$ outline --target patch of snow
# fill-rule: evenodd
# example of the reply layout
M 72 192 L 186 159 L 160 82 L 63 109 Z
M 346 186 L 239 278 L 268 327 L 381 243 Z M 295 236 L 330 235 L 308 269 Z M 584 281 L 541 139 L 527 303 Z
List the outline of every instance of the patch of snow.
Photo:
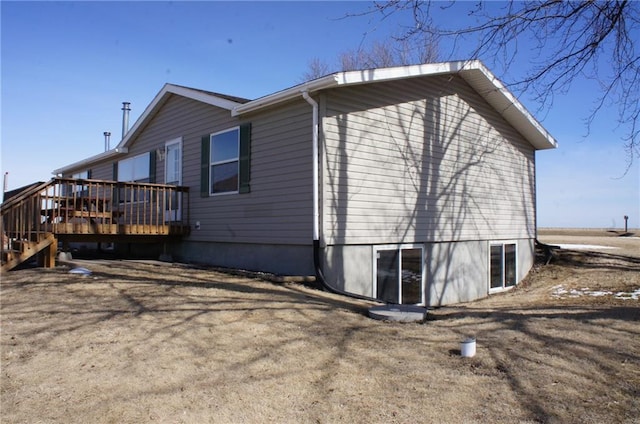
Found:
M 639 300 L 640 298 L 640 288 L 634 291 L 629 293 L 625 292 L 619 292 L 615 294 L 615 297 L 618 298 L 622 299 Z
M 554 246 L 559 246 L 561 249 L 580 250 L 605 249 L 618 249 L 617 247 L 597 245 L 581 244 L 554 244 Z
M 614 296 L 615 298 L 637 300 L 640 298 L 640 288 L 632 292 L 619 292 L 615 293 L 611 291 L 601 290 L 590 290 L 589 288 L 575 289 L 567 289 L 562 286 L 564 285 L 556 285 L 551 288 L 551 296 L 555 298 L 571 297 L 572 298 L 583 296 L 601 297 L 606 296 Z

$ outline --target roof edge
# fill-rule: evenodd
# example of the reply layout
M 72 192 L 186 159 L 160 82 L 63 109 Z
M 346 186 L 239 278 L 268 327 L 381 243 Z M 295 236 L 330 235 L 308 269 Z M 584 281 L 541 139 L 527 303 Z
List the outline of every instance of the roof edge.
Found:
M 156 95 L 133 125 L 114 149 L 107 151 L 57 169 L 52 172 L 55 175 L 86 167 L 96 162 L 124 154 L 128 152 L 128 145 L 131 141 L 144 126 L 146 121 L 163 103 L 169 95 L 174 94 L 224 109 L 230 111 L 242 104 L 211 94 L 206 93 L 202 91 L 169 83 L 165 83 L 160 91 Z
M 503 116 L 503 118 L 521 132 L 527 132 L 523 135 L 537 150 L 552 149 L 557 148 L 558 144 L 556 140 L 501 81 L 479 60 L 475 60 L 460 70 L 460 75 L 492 106 Z M 469 77 L 474 74 L 481 73 L 489 87 L 483 87 L 473 82 L 473 77 Z M 501 97 L 495 97 L 496 93 Z
M 307 82 L 295 86 L 260 98 L 235 107 L 232 111 L 232 117 L 255 111 L 286 101 L 294 99 L 303 92 L 312 92 L 339 86 L 344 86 L 396 80 L 414 77 L 458 74 L 471 86 L 533 145 L 537 150 L 557 148 L 558 143 L 548 132 L 504 85 L 479 59 L 469 60 L 444 62 L 340 72 Z
M 173 94 L 188 98 L 231 111 L 242 104 L 197 90 L 186 87 L 168 83 L 166 83 L 136 121 L 117 146 L 117 148 L 122 148 L 127 146 L 130 141 L 137 133 L 141 128 L 145 122 L 162 103 L 168 95 Z
M 86 166 L 91 164 L 117 156 L 128 153 L 128 148 L 119 148 L 115 148 L 90 157 L 71 164 L 54 170 L 52 173 L 53 175 L 57 175 L 69 172 L 74 170 L 81 169 Z
M 282 102 L 296 98 L 302 92 L 312 92 L 343 85 L 354 85 L 412 77 L 453 73 L 480 62 L 475 60 L 473 61 L 459 61 L 402 66 L 338 72 L 294 86 L 290 88 L 253 100 L 234 108 L 232 112 L 232 116 L 237 116 L 264 108 Z
M 234 117 L 270 106 L 279 103 L 296 98 L 303 92 L 312 92 L 336 86 L 341 83 L 338 74 L 331 74 L 326 76 L 297 85 L 290 88 L 273 93 L 248 102 L 234 108 L 231 113 Z

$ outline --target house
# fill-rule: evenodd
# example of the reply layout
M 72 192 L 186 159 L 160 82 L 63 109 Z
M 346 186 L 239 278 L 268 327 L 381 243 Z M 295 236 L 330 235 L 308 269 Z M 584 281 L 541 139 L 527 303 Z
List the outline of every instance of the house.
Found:
M 172 219 L 190 224 L 190 234 L 164 247 L 177 260 L 290 275 L 317 275 L 334 289 L 391 303 L 437 305 L 469 301 L 514 286 L 525 277 L 533 264 L 536 233 L 536 151 L 558 147 L 556 141 L 480 61 L 463 61 L 334 73 L 251 101 L 167 83 L 115 148 L 53 171 L 59 176 L 90 175 L 92 179 L 157 182 L 190 187 L 189 216 L 182 214 L 183 205 L 174 202 Z

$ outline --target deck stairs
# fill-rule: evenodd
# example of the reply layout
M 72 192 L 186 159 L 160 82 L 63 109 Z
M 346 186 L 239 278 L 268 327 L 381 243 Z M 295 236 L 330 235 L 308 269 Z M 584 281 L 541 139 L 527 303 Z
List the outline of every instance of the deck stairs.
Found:
M 2 232 L 2 242 L 0 248 L 0 272 L 6 272 L 33 258 L 37 258 L 39 266 L 54 267 L 59 243 L 63 245 L 75 241 L 102 242 L 158 242 L 161 238 L 180 237 L 189 234 L 189 192 L 187 187 L 157 184 L 83 179 L 55 178 L 47 182 L 35 183 L 5 194 L 5 198 L 0 207 L 0 228 Z

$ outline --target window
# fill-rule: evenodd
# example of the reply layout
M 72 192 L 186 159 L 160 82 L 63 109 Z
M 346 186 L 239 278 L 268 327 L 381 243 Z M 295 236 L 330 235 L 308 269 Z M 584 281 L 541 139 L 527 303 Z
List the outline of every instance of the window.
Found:
M 114 180 L 122 182 L 149 183 L 155 183 L 155 164 L 156 157 L 155 152 L 148 152 L 139 155 L 124 159 L 116 163 L 114 167 Z M 151 200 L 148 196 L 152 193 L 147 189 L 125 189 L 125 187 L 121 187 L 117 196 L 120 202 L 126 201 L 131 202 L 143 202 Z
M 233 193 L 238 192 L 239 160 L 239 128 L 235 128 L 231 130 L 211 135 L 210 148 L 210 194 Z
M 87 170 L 85 171 L 84 171 L 72 174 L 72 178 L 77 179 L 89 179 L 90 177 L 90 172 L 91 171 Z
M 374 291 L 376 299 L 394 304 L 423 304 L 424 285 L 423 270 L 423 247 L 407 246 L 394 247 L 379 246 L 374 248 Z
M 80 195 L 86 194 L 87 186 L 85 185 L 73 184 L 69 186 L 64 190 L 70 195 L 76 193 Z M 91 170 L 87 170 L 81 172 L 73 173 L 71 178 L 76 179 L 82 180 L 91 178 Z
M 150 153 L 146 153 L 119 161 L 117 165 L 117 181 L 128 182 L 150 182 Z
M 517 282 L 517 251 L 515 243 L 504 243 L 500 244 L 490 244 L 490 290 L 499 289 L 515 286 Z
M 250 160 L 251 124 L 247 123 L 234 128 L 215 133 L 202 136 L 201 141 L 201 197 L 207 197 L 221 194 L 240 193 L 250 193 Z

